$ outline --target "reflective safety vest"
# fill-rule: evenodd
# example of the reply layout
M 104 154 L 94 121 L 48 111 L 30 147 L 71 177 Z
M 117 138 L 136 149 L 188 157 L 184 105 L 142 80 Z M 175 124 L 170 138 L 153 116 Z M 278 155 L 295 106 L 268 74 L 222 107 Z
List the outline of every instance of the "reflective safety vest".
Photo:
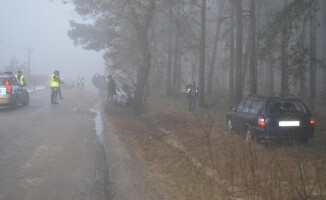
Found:
M 21 74 L 20 80 L 18 78 L 18 74 L 15 75 L 15 76 L 17 80 L 20 81 L 21 84 L 23 87 L 24 83 L 24 76 L 25 75 Z
M 81 83 L 85 83 L 85 80 L 83 79 L 82 78 Z
M 191 90 L 192 86 L 190 85 L 189 89 L 188 87 L 186 93 L 188 94 Z M 198 93 L 198 85 L 196 85 L 196 93 Z
M 76 82 L 79 83 L 82 81 L 79 79 L 77 79 Z
M 50 87 L 59 87 L 59 81 L 54 79 L 54 78 L 56 75 L 57 74 L 52 74 L 50 78 Z

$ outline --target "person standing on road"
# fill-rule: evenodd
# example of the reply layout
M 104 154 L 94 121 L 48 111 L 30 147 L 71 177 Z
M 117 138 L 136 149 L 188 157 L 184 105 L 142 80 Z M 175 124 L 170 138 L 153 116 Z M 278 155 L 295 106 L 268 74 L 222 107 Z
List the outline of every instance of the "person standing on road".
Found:
M 85 80 L 84 77 L 82 77 L 80 82 L 82 90 L 83 89 L 84 89 Z
M 57 97 L 59 89 L 59 84 L 60 80 L 59 75 L 59 71 L 57 70 L 55 70 L 53 74 L 52 73 L 50 79 L 51 95 L 51 104 L 58 104 L 57 99 Z
M 194 112 L 196 108 L 196 103 L 199 91 L 198 87 L 195 82 L 196 81 L 192 81 L 192 83 L 187 86 L 187 90 L 186 91 L 189 103 L 188 107 L 190 112 Z
M 107 78 L 109 79 L 107 90 L 107 103 L 112 103 L 114 102 L 114 98 L 116 94 L 116 84 L 112 76 L 113 75 L 109 75 Z
M 19 70 L 17 74 L 15 76 L 17 80 L 18 80 L 21 85 L 22 86 L 26 86 L 27 85 L 25 81 L 24 76 L 20 70 Z

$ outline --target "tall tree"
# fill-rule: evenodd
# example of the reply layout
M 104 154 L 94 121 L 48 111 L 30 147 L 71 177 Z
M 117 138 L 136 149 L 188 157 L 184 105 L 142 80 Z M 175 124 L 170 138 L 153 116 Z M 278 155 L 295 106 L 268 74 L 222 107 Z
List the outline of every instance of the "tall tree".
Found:
M 142 111 L 144 106 L 143 101 L 145 86 L 148 80 L 149 70 L 151 66 L 151 48 L 148 31 L 154 15 L 155 7 L 155 0 L 128 0 L 124 1 L 106 0 L 89 1 L 79 0 L 74 0 L 75 9 L 82 17 L 93 20 L 95 21 L 90 24 L 83 24 L 74 22 L 70 23 L 73 29 L 67 34 L 75 41 L 75 44 L 81 44 L 86 49 L 90 49 L 99 50 L 103 49 L 110 50 L 105 55 L 115 55 L 112 60 L 119 60 L 130 59 L 125 57 L 128 54 L 120 52 L 128 51 L 137 54 L 140 60 L 139 64 L 135 70 L 137 79 L 134 88 L 133 107 L 136 114 L 140 114 Z
M 255 9 L 255 0 L 250 0 L 250 42 L 249 46 L 250 50 L 249 49 L 250 60 L 249 87 L 249 92 L 252 94 L 256 94 L 257 92 L 257 84 L 256 65 L 256 28 Z
M 208 77 L 207 90 L 207 94 L 210 95 L 212 94 L 213 76 L 214 76 L 215 66 L 217 54 L 218 49 L 219 45 L 219 41 L 220 33 L 223 17 L 223 13 L 225 2 L 225 0 L 221 0 L 221 2 L 219 7 L 218 14 L 217 25 L 215 35 L 213 46 L 212 58 L 211 59 L 209 71 Z
M 180 52 L 179 48 L 180 38 L 176 32 L 175 36 L 174 47 L 174 59 L 173 70 L 172 83 L 172 87 L 171 85 L 172 92 L 175 97 L 177 96 L 178 89 L 177 84 L 178 86 L 177 82 L 179 81 L 178 78 L 179 66 L 180 68 L 179 64 Z
M 167 55 L 168 53 L 167 68 L 167 81 L 166 85 L 167 89 L 167 96 L 171 96 L 172 94 L 171 84 L 172 66 L 172 6 L 170 2 L 171 1 L 168 1 L 169 5 L 169 11 L 168 32 L 168 47 Z
M 199 104 L 201 107 L 205 106 L 205 68 L 206 44 L 206 0 L 201 0 L 201 30 L 200 49 L 200 61 L 199 68 L 200 66 L 199 73 L 199 86 L 200 90 L 199 95 Z
M 231 19 L 230 37 L 230 54 L 229 52 L 230 59 L 229 78 L 229 100 L 230 100 L 232 104 L 234 100 L 234 61 L 235 57 L 234 48 L 235 30 L 234 22 L 235 18 L 234 16 L 235 14 L 235 5 L 234 0 L 230 0 L 231 6 L 231 16 L 230 21 Z
M 313 107 L 315 98 L 316 96 L 316 69 L 317 57 L 316 53 L 317 39 L 316 40 L 317 28 L 316 15 L 314 6 L 313 5 L 310 9 L 310 55 L 310 65 L 309 76 L 309 102 L 311 107 Z M 313 2 L 313 0 L 309 0 L 312 2 Z
M 241 99 L 243 94 L 242 75 L 242 38 L 243 34 L 242 16 L 242 0 L 236 0 L 236 46 L 236 68 L 235 79 L 236 77 L 235 86 L 235 99 L 238 103 Z
M 289 28 L 287 23 L 283 23 L 281 29 L 282 27 L 282 34 L 281 32 L 282 37 L 281 50 L 281 96 L 284 97 L 288 96 L 288 45 L 289 41 L 288 36 L 289 38 L 288 28 Z M 285 10 L 288 5 L 288 0 L 285 0 L 284 3 L 284 8 Z
M 326 24 L 324 23 L 323 22 L 322 31 L 323 29 L 322 38 L 323 42 L 322 46 L 323 44 L 322 51 L 323 51 L 322 54 L 322 59 L 324 63 L 323 64 L 323 90 L 326 91 L 326 67 L 325 63 L 326 59 Z M 322 19 L 325 23 L 326 21 L 326 1 L 321 1 L 323 2 L 322 6 L 323 14 Z

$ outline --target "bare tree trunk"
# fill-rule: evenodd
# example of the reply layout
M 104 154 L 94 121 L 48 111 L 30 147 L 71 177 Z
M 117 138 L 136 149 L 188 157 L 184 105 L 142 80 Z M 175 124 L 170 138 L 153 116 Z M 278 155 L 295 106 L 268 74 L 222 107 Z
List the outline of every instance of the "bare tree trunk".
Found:
M 299 96 L 302 98 L 306 97 L 306 83 L 307 85 L 306 72 L 303 70 L 302 69 L 300 73 L 299 86 Z M 307 31 L 306 32 L 307 27 L 307 23 L 305 20 L 303 24 L 303 29 L 302 33 L 301 42 L 302 49 L 300 49 L 300 51 L 304 51 L 306 39 L 306 35 Z
M 326 1 L 324 0 L 323 1 L 322 10 L 323 14 L 323 18 L 322 18 L 324 23 L 323 23 L 322 27 L 323 33 L 322 32 L 323 43 L 322 54 L 323 52 L 322 57 L 324 62 L 326 60 L 326 23 L 325 25 L 326 19 Z M 326 90 L 326 67 L 325 63 L 323 63 L 323 90 L 324 94 Z
M 174 49 L 173 53 L 174 55 L 173 68 L 172 81 L 172 85 L 171 87 L 173 96 L 177 95 L 176 94 L 177 77 L 178 75 L 178 65 L 179 49 L 179 37 L 177 33 L 175 34 Z
M 273 96 L 274 94 L 274 66 L 271 61 L 270 63 L 269 61 L 270 66 L 268 67 L 269 71 L 269 85 L 268 94 L 269 96 Z
M 221 4 L 219 8 L 218 20 L 216 30 L 214 41 L 214 43 L 212 57 L 210 68 L 208 76 L 207 90 L 207 94 L 210 95 L 212 95 L 212 89 L 214 72 L 215 68 L 216 56 L 217 56 L 220 32 L 222 21 L 223 12 L 225 1 L 226 0 L 222 0 Z
M 256 35 L 256 76 L 257 92 L 261 91 L 260 90 L 260 86 L 259 82 L 263 80 L 259 79 L 260 76 L 258 74 L 259 67 L 264 67 L 261 65 L 262 63 L 259 57 L 260 47 L 260 43 L 261 37 L 257 36 L 257 33 Z M 260 31 L 261 23 L 261 22 L 262 2 L 259 0 L 257 2 L 258 6 L 257 4 L 256 24 L 256 33 Z M 264 85 L 261 86 L 264 88 L 266 88 L 267 82 L 268 77 L 267 79 L 268 73 L 267 75 L 268 70 L 267 69 L 268 65 L 265 62 L 264 69 L 265 72 L 264 77 L 264 81 L 263 79 Z
M 177 83 L 178 69 L 178 65 L 179 49 L 179 37 L 177 33 L 175 34 L 175 38 L 174 55 L 174 64 L 173 68 L 172 83 L 172 87 L 171 85 L 173 96 L 176 96 L 177 90 Z
M 242 28 L 242 0 L 236 0 L 236 46 L 236 73 L 235 92 L 235 98 L 236 102 L 239 102 L 241 99 L 243 94 L 242 77 L 242 31 L 243 31 Z
M 314 8 L 311 8 L 310 27 L 310 65 L 309 88 L 309 102 L 311 107 L 315 106 L 314 105 L 314 101 L 316 97 L 316 60 L 317 62 L 316 49 L 317 44 L 316 41 L 316 32 L 317 27 L 316 20 L 316 14 L 314 10 Z
M 232 8 L 231 9 L 231 23 L 230 46 L 230 60 L 229 77 L 229 100 L 232 104 L 234 101 L 234 63 L 235 55 L 234 48 L 235 30 L 234 24 L 235 16 L 234 18 L 235 11 L 235 7 L 234 0 L 230 0 Z
M 182 68 L 181 70 L 182 65 L 181 56 L 182 56 L 181 51 L 179 48 L 178 56 L 177 59 L 178 57 L 177 64 L 178 62 L 177 67 L 177 78 L 176 93 L 176 98 L 179 94 L 181 89 L 181 78 Z
M 250 45 L 250 34 L 247 34 L 246 44 L 247 42 L 247 44 L 245 48 L 245 53 L 243 54 L 242 71 L 242 81 L 243 89 L 241 90 L 245 91 L 247 84 L 248 71 L 249 61 Z
M 167 88 L 167 96 L 172 96 L 171 84 L 171 80 L 172 70 L 171 71 L 172 65 L 172 28 L 170 23 L 169 22 L 168 43 L 168 53 L 167 70 L 167 84 L 166 82 Z M 171 10 L 170 8 L 169 10 Z
M 130 9 L 131 14 L 136 20 L 132 22 L 134 26 L 137 31 L 138 45 L 142 58 L 142 62 L 141 66 L 137 69 L 137 80 L 135 88 L 134 99 L 134 109 L 135 113 L 139 115 L 143 111 L 144 107 L 144 101 L 143 101 L 145 85 L 146 85 L 148 78 L 149 70 L 151 66 L 151 54 L 148 36 L 148 30 L 151 23 L 155 8 L 155 0 L 148 0 L 148 7 L 146 13 L 144 17 L 141 22 L 134 9 Z
M 257 84 L 256 65 L 256 31 L 255 8 L 255 0 L 250 0 L 250 43 L 249 45 L 250 49 L 249 53 L 250 57 L 250 62 L 249 87 L 249 93 L 254 94 L 258 93 L 257 92 Z
M 140 49 L 142 57 L 142 65 L 138 68 L 137 75 L 137 79 L 134 97 L 134 109 L 136 113 L 137 114 L 141 114 L 144 108 L 144 101 L 143 103 L 144 92 L 145 86 L 147 82 L 148 78 L 149 71 L 151 64 L 151 55 L 149 47 L 149 43 L 148 40 L 147 35 L 144 35 L 141 39 L 141 47 Z
M 284 97 L 288 96 L 288 29 L 287 25 L 284 25 L 284 27 L 282 27 L 282 35 L 281 54 L 281 96 Z M 285 0 L 284 6 L 284 10 L 288 5 L 288 0 Z
M 200 88 L 199 95 L 199 104 L 201 107 L 205 106 L 205 62 L 206 42 L 206 0 L 202 0 L 201 9 L 201 30 L 200 49 L 200 58 L 199 81 L 199 90 Z

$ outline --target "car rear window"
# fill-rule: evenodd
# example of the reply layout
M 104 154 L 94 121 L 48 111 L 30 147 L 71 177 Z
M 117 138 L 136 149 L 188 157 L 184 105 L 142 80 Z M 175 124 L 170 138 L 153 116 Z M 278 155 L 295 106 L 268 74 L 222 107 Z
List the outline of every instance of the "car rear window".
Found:
M 274 114 L 291 113 L 305 113 L 307 112 L 304 105 L 299 101 L 273 101 L 268 104 L 268 110 L 269 114 Z

